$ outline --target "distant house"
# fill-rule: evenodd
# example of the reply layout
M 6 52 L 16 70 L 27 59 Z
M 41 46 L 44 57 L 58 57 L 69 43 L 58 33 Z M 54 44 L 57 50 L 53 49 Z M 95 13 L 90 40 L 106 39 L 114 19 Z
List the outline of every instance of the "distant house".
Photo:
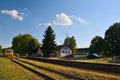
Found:
M 41 47 L 39 47 L 37 52 L 36 55 L 37 56 L 43 56 L 43 54 L 41 50 Z
M 72 54 L 72 51 L 70 47 L 66 45 L 61 45 L 57 46 L 58 48 L 58 56 L 60 57 L 64 57 L 68 55 L 68 54 Z
M 72 54 L 72 52 L 71 48 L 67 45 L 58 45 L 57 47 L 58 49 L 57 54 L 54 56 L 60 57 L 64 57 L 70 54 Z M 76 49 L 77 53 L 78 54 L 85 54 L 89 53 L 89 48 L 78 48 Z M 36 56 L 43 56 L 43 54 L 41 50 L 41 45 L 38 49 L 37 54 L 36 52 Z
M 89 48 L 77 48 L 77 54 L 88 54 L 89 52 Z
M 43 54 L 42 49 L 41 51 L 42 45 L 40 43 L 37 51 L 37 52 L 35 56 L 43 56 Z

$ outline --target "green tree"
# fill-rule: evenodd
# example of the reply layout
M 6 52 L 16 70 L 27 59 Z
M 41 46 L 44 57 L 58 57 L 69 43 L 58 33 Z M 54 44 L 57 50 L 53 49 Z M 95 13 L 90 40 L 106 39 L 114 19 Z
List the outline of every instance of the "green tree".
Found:
M 70 39 L 70 47 L 72 51 L 72 53 L 76 53 L 76 47 L 77 43 L 76 45 L 76 40 L 73 35 Z
M 107 31 L 106 29 L 105 36 L 105 40 L 107 44 L 106 45 L 106 50 L 105 50 L 107 54 L 111 55 L 118 56 L 120 55 L 120 23 L 116 23 L 112 25 L 111 25 Z
M 103 38 L 99 36 L 95 36 L 91 41 L 91 43 L 89 49 L 90 54 L 91 53 L 95 53 L 100 54 L 104 51 L 104 46 L 105 48 L 104 43 L 104 39 Z
M 21 50 L 22 44 L 21 45 L 22 34 L 18 34 L 20 35 L 15 36 L 12 41 L 12 48 L 13 48 L 15 53 L 21 53 L 22 48 Z
M 2 51 L 4 57 L 6 55 L 4 53 L 6 48 L 3 48 Z
M 43 36 L 44 38 L 42 42 L 43 42 L 42 48 L 43 56 L 46 57 L 50 57 L 52 53 L 53 54 L 56 55 L 57 47 L 55 41 L 55 34 L 52 28 L 50 27 L 52 26 L 48 26 L 47 30 L 46 30 L 44 35 Z
M 14 50 L 14 52 L 19 53 L 21 53 L 25 55 L 26 53 L 30 54 L 35 53 L 35 51 L 38 47 L 39 46 L 39 42 L 36 40 L 38 39 L 36 39 L 29 34 L 22 34 L 24 35 L 20 34 L 18 35 L 17 36 L 13 38 L 12 43 L 12 47 Z
M 70 45 L 70 37 L 67 36 L 64 41 L 64 45 Z
M 42 44 L 38 43 L 38 40 L 34 38 L 32 38 L 29 43 L 29 52 L 28 53 L 32 54 L 33 53 L 37 53 L 35 52 L 39 49 L 37 48 Z
M 76 42 L 76 38 L 75 40 L 74 36 L 70 37 L 67 36 L 64 41 L 64 45 L 67 45 L 71 48 L 72 52 L 72 53 L 76 53 L 76 44 L 77 46 Z
M 0 44 L 0 55 L 2 55 L 2 46 Z

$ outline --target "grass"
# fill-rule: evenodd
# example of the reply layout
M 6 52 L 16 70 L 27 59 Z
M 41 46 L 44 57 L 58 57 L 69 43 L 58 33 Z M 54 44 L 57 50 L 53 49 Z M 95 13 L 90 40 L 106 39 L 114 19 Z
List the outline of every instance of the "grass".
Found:
M 84 59 L 80 60 L 82 59 L 78 60 L 74 60 L 72 61 L 84 62 L 89 62 L 102 63 L 107 63 L 111 60 L 113 59 L 110 57 L 102 57 L 104 58 L 92 59 Z
M 42 80 L 44 79 L 37 76 L 31 72 L 17 65 L 11 61 L 7 58 L 3 57 L 0 57 L 0 80 Z
M 96 72 L 88 70 L 79 69 L 73 68 L 62 66 L 60 66 L 52 64 L 41 62 L 39 62 L 31 60 L 22 59 L 22 60 L 35 64 L 43 67 L 46 68 L 54 70 L 65 73 L 80 77 L 86 78 L 92 80 L 120 80 L 120 76 L 119 78 L 120 75 L 116 75 L 99 72 Z
M 105 57 L 94 59 L 89 59 L 85 56 L 87 55 L 75 55 L 75 58 L 64 58 L 60 57 L 62 58 L 58 57 L 48 58 L 51 59 L 64 60 L 74 61 L 81 62 L 87 62 L 100 63 L 109 63 L 112 59 L 112 57 Z
M 53 72 L 51 72 L 47 70 L 41 69 L 31 65 L 21 62 L 17 60 L 16 61 L 20 63 L 21 63 L 26 66 L 32 69 L 34 69 L 34 70 L 46 75 L 51 77 L 55 79 L 56 80 L 74 80 L 72 79 L 68 79 L 68 77 L 65 77 L 60 75 Z

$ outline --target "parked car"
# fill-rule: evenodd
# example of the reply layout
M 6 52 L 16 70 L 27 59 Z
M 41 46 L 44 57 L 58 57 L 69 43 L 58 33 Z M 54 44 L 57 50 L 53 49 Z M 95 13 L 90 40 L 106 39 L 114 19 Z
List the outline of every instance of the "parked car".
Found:
M 87 57 L 89 59 L 101 58 L 101 56 L 95 53 L 91 53 L 93 54 L 88 54 Z
M 74 58 L 74 54 L 67 54 L 69 55 L 65 56 L 67 58 Z

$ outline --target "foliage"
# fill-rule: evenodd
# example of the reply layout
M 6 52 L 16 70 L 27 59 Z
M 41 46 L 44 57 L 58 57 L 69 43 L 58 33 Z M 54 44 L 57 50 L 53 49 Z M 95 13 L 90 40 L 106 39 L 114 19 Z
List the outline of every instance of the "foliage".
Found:
M 36 53 L 36 50 L 37 52 L 39 45 L 40 47 L 40 43 L 38 43 L 38 40 L 34 38 L 30 40 L 29 45 L 29 52 L 27 53 L 32 53 L 30 52 L 35 53 Z
M 89 49 L 90 54 L 91 53 L 94 53 L 99 54 L 103 52 L 105 47 L 104 46 L 104 39 L 103 38 L 99 36 L 94 36 L 96 37 L 92 39 L 91 42 Z
M 73 35 L 70 39 L 70 48 L 72 49 L 72 53 L 75 53 L 76 51 L 76 40 Z
M 56 55 L 57 45 L 56 47 L 55 38 L 55 34 L 52 28 L 50 27 L 52 26 L 48 26 L 47 30 L 46 30 L 44 35 L 43 36 L 44 38 L 42 42 L 43 42 L 42 48 L 43 56 L 45 57 L 49 57 L 54 54 L 55 55 Z
M 2 53 L 2 46 L 0 44 L 0 53 Z
M 75 40 L 74 36 L 70 37 L 67 36 L 64 41 L 64 45 L 69 45 L 72 51 L 72 53 L 75 53 L 76 51 L 76 44 L 77 46 L 76 42 L 76 38 Z
M 5 53 L 6 48 L 3 48 L 2 50 L 3 56 L 5 56 L 4 51 Z
M 64 41 L 64 45 L 70 45 L 70 37 L 67 36 Z
M 0 44 L 0 55 L 2 55 L 2 46 Z
M 6 48 L 3 48 L 2 51 L 3 54 Z
M 13 38 L 12 43 L 12 47 L 14 50 L 14 52 L 19 53 L 26 54 L 26 53 L 30 54 L 35 53 L 38 47 L 39 47 L 39 43 L 37 39 L 33 38 L 30 34 L 22 34 L 24 35 L 21 34 L 17 35 L 17 36 Z
M 99 36 L 97 36 L 94 38 L 93 39 L 91 42 L 90 49 L 89 47 L 90 53 L 94 53 L 92 52 L 96 53 L 101 53 L 101 52 L 105 54 L 103 55 L 112 56 L 119 56 L 120 54 L 120 23 L 115 23 L 109 27 L 107 31 L 106 29 L 105 36 L 105 38 L 103 39 Z
M 116 23 L 112 25 L 113 26 L 110 26 L 108 30 L 106 30 L 105 35 L 106 47 L 106 51 L 105 49 L 106 53 L 108 53 L 110 55 L 116 55 L 116 56 L 120 55 L 120 23 Z

